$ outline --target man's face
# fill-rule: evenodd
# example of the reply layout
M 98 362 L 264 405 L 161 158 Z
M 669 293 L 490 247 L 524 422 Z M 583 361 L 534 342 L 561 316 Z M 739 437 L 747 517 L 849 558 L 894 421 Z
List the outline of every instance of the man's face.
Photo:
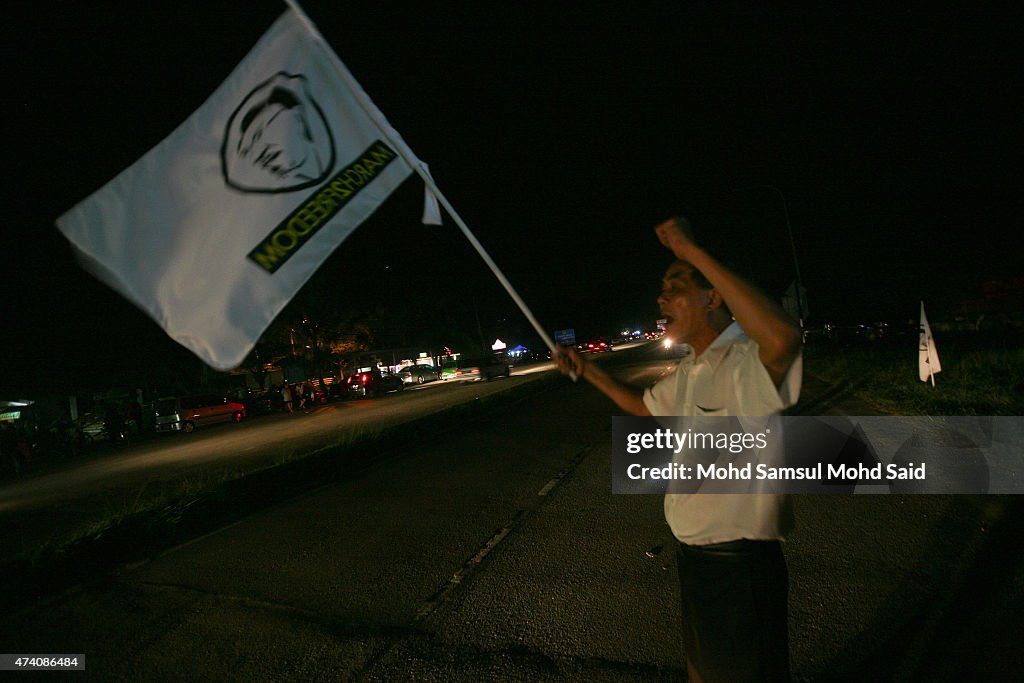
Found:
M 710 330 L 708 318 L 708 292 L 697 285 L 692 276 L 692 266 L 684 261 L 676 261 L 668 268 L 662 282 L 662 290 L 657 300 L 661 315 L 667 321 L 666 334 L 674 343 L 692 343 Z

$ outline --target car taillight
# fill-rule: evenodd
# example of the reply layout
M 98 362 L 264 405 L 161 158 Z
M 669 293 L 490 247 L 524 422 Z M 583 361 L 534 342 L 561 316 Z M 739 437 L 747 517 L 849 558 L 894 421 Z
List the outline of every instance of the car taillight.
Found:
M 479 368 L 473 368 L 471 371 L 472 374 L 477 374 L 480 372 Z

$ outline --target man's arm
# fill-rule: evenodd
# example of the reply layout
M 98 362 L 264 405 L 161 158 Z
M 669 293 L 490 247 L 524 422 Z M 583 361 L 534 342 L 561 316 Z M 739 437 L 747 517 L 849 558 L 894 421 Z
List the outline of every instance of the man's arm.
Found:
M 746 334 L 756 342 L 760 349 L 760 359 L 776 386 L 780 385 L 788 370 L 799 354 L 801 345 L 801 333 L 798 327 L 779 305 L 745 280 L 728 269 L 697 244 L 689 233 L 689 226 L 682 226 L 677 219 L 669 219 L 655 228 L 660 242 L 672 251 L 676 258 L 687 261 L 703 274 L 723 299 Z
M 616 403 L 618 407 L 628 414 L 638 416 L 651 416 L 650 412 L 643 401 L 643 390 L 623 383 L 611 377 L 595 364 L 587 361 L 573 349 L 567 347 L 560 353 L 556 353 L 553 357 L 562 374 L 575 373 L 576 376 L 589 382 Z

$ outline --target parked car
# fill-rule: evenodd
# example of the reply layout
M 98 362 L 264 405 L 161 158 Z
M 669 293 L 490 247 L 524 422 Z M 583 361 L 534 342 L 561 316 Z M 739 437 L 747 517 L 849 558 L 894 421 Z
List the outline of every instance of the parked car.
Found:
M 223 422 L 240 422 L 248 415 L 245 406 L 226 397 L 214 394 L 200 394 L 188 396 L 160 398 L 154 402 L 156 431 L 181 431 L 189 433 L 198 427 Z
M 349 398 L 349 388 L 346 379 L 336 378 L 327 387 L 327 395 L 329 401 L 344 400 Z
M 426 382 L 434 381 L 440 379 L 440 374 L 438 369 L 432 366 L 424 365 L 414 365 L 402 368 L 397 374 L 405 384 L 422 384 Z
M 76 426 L 84 441 L 88 443 L 103 441 L 107 440 L 107 434 L 102 415 L 91 413 L 83 413 L 77 419 Z
M 375 368 L 370 368 L 355 373 L 346 378 L 347 396 L 355 398 L 361 398 L 375 396 L 386 392 L 401 391 L 404 386 L 402 379 L 392 373 Z
M 510 373 L 510 367 L 507 361 L 501 358 L 493 357 L 471 359 L 460 359 L 456 361 L 450 361 L 442 365 L 441 380 L 487 380 L 497 377 L 508 377 Z

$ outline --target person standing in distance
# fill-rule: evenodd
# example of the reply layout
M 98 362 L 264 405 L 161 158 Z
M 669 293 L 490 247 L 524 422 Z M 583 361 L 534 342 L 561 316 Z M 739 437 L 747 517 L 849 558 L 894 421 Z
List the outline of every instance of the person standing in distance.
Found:
M 799 327 L 773 300 L 719 262 L 696 242 L 688 219 L 676 216 L 655 227 L 658 239 L 676 258 L 664 275 L 658 303 L 670 340 L 690 345 L 692 351 L 673 372 L 648 389 L 625 385 L 569 347 L 555 357 L 560 370 L 588 381 L 614 401 L 626 413 L 639 416 L 772 416 L 797 402 L 802 378 L 801 335 Z M 772 493 L 742 494 L 669 493 L 664 502 L 666 519 L 677 542 L 677 560 L 681 593 L 684 647 L 691 682 L 787 681 L 790 675 L 787 616 L 788 576 L 781 543 L 792 526 L 792 515 L 787 496 Z

